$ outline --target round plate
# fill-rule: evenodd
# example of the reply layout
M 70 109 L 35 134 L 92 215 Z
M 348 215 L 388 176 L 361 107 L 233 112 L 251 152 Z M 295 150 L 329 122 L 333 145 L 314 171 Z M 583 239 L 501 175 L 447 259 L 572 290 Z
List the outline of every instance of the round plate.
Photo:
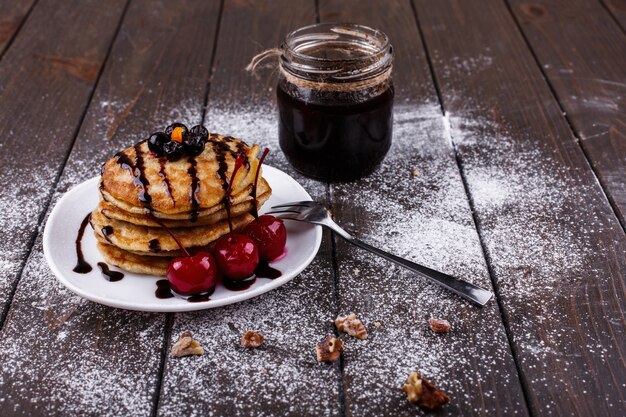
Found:
M 52 271 L 61 283 L 75 293 L 87 299 L 110 306 L 132 310 L 158 312 L 177 312 L 199 310 L 217 307 L 242 301 L 259 295 L 283 285 L 300 273 L 314 258 L 320 246 L 322 235 L 321 227 L 298 222 L 285 222 L 287 230 L 287 255 L 270 265 L 282 273 L 281 277 L 273 280 L 259 277 L 249 289 L 242 291 L 231 291 L 218 284 L 214 293 L 207 302 L 189 302 L 180 298 L 159 299 L 155 296 L 156 282 L 164 277 L 137 274 L 125 271 L 123 280 L 111 282 L 104 279 L 96 263 L 105 261 L 96 247 L 96 239 L 90 227 L 85 230 L 82 245 L 85 260 L 92 265 L 93 269 L 90 273 L 80 274 L 72 272 L 77 260 L 75 241 L 81 222 L 96 206 L 99 200 L 98 182 L 100 177 L 95 177 L 76 186 L 65 194 L 56 205 L 49 217 L 44 231 L 43 246 L 45 257 Z M 264 208 L 293 201 L 311 200 L 310 195 L 290 176 L 275 168 L 264 166 L 263 175 L 269 183 L 273 191 Z M 120 269 L 111 266 L 112 271 Z

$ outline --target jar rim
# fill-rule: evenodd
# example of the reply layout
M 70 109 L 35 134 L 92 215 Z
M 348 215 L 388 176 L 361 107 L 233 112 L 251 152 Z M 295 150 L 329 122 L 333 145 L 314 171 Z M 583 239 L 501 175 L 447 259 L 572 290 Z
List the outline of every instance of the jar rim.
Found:
M 287 34 L 281 46 L 281 66 L 296 76 L 307 79 L 318 79 L 322 78 L 326 81 L 342 82 L 357 79 L 365 79 L 377 76 L 391 68 L 392 60 L 392 47 L 388 37 L 384 32 L 364 25 L 352 23 L 317 23 L 300 28 Z M 306 52 L 324 44 L 324 42 L 334 42 L 355 47 L 353 51 L 358 51 L 361 55 L 336 57 L 316 56 Z

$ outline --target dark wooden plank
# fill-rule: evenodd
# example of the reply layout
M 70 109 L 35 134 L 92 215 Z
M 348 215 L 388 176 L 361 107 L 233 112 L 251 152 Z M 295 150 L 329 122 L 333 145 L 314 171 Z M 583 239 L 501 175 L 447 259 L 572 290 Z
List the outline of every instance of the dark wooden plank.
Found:
M 78 6 L 67 3 L 59 5 L 43 0 L 34 10 L 0 63 L 0 123 L 5 133 L 2 140 L 0 158 L 0 199 L 2 240 L 0 244 L 0 302 L 3 312 L 12 293 L 17 276 L 33 243 L 37 226 L 48 202 L 55 182 L 74 138 L 85 108 L 123 12 L 126 1 L 120 0 L 107 4 L 94 1 L 81 2 Z
M 623 30 L 626 31 L 626 0 L 600 0 L 607 8 L 618 22 Z
M 334 293 L 329 241 L 325 238 L 320 252 L 312 265 L 287 285 L 249 301 L 218 309 L 192 314 L 176 315 L 170 343 L 174 342 L 183 330 L 190 330 L 203 345 L 207 352 L 204 356 L 179 359 L 168 357 L 160 402 L 159 415 L 282 415 L 305 416 L 338 415 L 340 411 L 339 398 L 340 377 L 337 367 L 317 364 L 314 351 L 315 344 L 333 331 L 331 321 L 334 309 Z M 266 48 L 277 46 L 288 31 L 315 21 L 314 1 L 305 0 L 297 1 L 225 1 L 205 123 L 210 131 L 224 132 L 270 148 L 272 152 L 268 158 L 268 164 L 284 170 L 295 177 L 317 200 L 326 200 L 326 185 L 299 177 L 288 165 L 279 149 L 277 141 L 277 121 L 273 102 L 276 79 L 270 64 L 256 76 L 245 74 L 244 68 L 252 56 Z M 266 347 L 258 350 L 248 350 L 240 346 L 241 335 L 248 330 L 258 330 L 266 336 Z
M 418 15 L 450 124 L 452 137 L 470 193 L 479 231 L 497 287 L 533 415 L 623 415 L 626 351 L 624 273 L 626 269 L 626 237 L 544 79 L 504 2 L 484 1 L 479 9 L 463 1 L 435 2 L 416 1 Z
M 34 0 L 14 0 L 12 1 L 5 1 L 0 3 L 0 58 L 19 29 L 36 1 Z
M 73 296 L 54 279 L 44 261 L 39 238 L 18 287 L 0 341 L 0 393 L 5 415 L 149 415 L 153 413 L 160 375 L 161 357 L 165 343 L 166 315 L 143 314 L 104 307 Z M 118 150 L 126 147 L 175 120 L 191 124 L 200 122 L 218 18 L 219 2 L 137 0 L 131 3 L 54 197 L 54 201 L 72 186 L 98 174 L 102 162 Z M 53 146 L 55 141 L 51 140 L 46 145 Z
M 613 205 L 622 224 L 626 229 L 626 82 L 626 38 L 620 27 L 612 20 L 600 3 L 577 0 L 570 1 L 544 0 L 530 4 L 516 0 L 511 0 L 511 7 L 548 80 L 577 135 L 581 140 L 581 144 Z
M 341 314 L 355 312 L 364 320 L 371 333 L 367 342 L 347 338 L 344 364 L 346 393 L 346 416 L 382 415 L 407 416 L 420 414 L 418 409 L 407 402 L 405 394 L 399 389 L 411 371 L 418 370 L 451 394 L 452 401 L 437 415 L 526 415 L 527 411 L 514 363 L 496 301 L 480 309 L 405 271 L 339 240 L 336 245 Z M 362 239 L 406 258 L 461 277 L 486 288 L 491 288 L 491 283 L 437 96 L 428 67 L 410 2 L 373 2 L 324 0 L 320 2 L 321 21 L 355 21 L 381 29 L 390 37 L 395 51 L 394 80 L 396 87 L 393 146 L 380 169 L 374 174 L 358 182 L 333 185 L 333 210 L 336 220 Z M 442 318 L 450 321 L 454 330 L 447 335 L 434 334 L 428 327 L 428 318 Z M 372 326 L 377 320 L 383 325 L 379 328 Z M 418 170 L 418 176 L 412 177 L 412 170 Z

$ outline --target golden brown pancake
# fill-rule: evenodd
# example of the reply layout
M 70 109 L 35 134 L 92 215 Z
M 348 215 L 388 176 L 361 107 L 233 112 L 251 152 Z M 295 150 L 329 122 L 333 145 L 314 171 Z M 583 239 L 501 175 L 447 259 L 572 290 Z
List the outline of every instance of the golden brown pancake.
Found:
M 136 273 L 160 276 L 166 276 L 169 263 L 172 258 L 153 256 L 139 255 L 128 252 L 109 244 L 98 242 L 96 246 L 105 259 L 107 263 L 118 267 L 124 270 Z
M 237 195 L 253 183 L 258 163 L 258 145 L 250 147 L 240 140 L 220 135 L 211 134 L 201 154 L 194 157 L 185 156 L 176 161 L 168 161 L 151 153 L 145 140 L 120 152 L 105 162 L 102 170 L 101 193 L 105 200 L 125 211 L 136 214 L 146 213 L 151 211 L 166 214 L 188 213 L 211 208 L 220 203 L 226 195 L 226 186 L 233 171 L 237 154 L 244 153 L 246 162 L 233 180 L 232 195 Z
M 224 203 L 220 203 L 212 208 L 203 211 L 199 213 L 195 221 L 192 221 L 189 214 L 177 215 L 178 219 L 166 219 L 159 217 L 160 221 L 168 227 L 174 228 L 183 227 L 193 227 L 213 224 L 228 217 Z M 102 200 L 97 207 L 106 217 L 148 227 L 161 227 L 161 225 L 153 220 L 152 216 L 158 213 L 153 213 L 149 215 L 145 214 L 135 214 L 127 212 L 112 204 Z M 231 215 L 234 217 L 239 216 L 252 210 L 252 196 L 245 191 L 234 197 L 231 207 Z M 257 208 L 261 207 L 271 195 L 271 190 L 268 183 L 264 179 L 260 179 L 257 192 Z
M 127 251 L 149 254 L 153 252 L 178 250 L 179 246 L 165 229 L 152 227 L 140 226 L 118 220 L 106 218 L 100 210 L 93 210 L 90 221 L 96 235 L 104 239 L 109 243 Z M 171 230 L 185 248 L 190 248 L 206 246 L 229 232 L 229 226 L 227 220 L 222 220 L 214 224 L 189 228 L 175 228 Z M 232 219 L 233 230 L 240 230 L 253 220 L 252 214 L 247 213 Z M 107 229 L 111 231 L 105 233 Z
M 92 213 L 90 221 L 98 242 L 97 246 L 107 262 L 131 272 L 161 276 L 165 276 L 170 261 L 185 254 L 162 224 L 168 228 L 191 254 L 200 250 L 210 251 L 216 240 L 229 232 L 226 207 L 224 203 L 229 182 L 238 155 L 244 155 L 246 161 L 233 180 L 230 209 L 234 231 L 242 230 L 253 218 L 250 213 L 254 208 L 253 186 L 258 164 L 258 145 L 250 147 L 240 140 L 211 133 L 202 153 L 194 157 L 186 155 L 175 161 L 170 161 L 164 157 L 159 158 L 149 150 L 145 140 L 118 153 L 104 164 L 100 184 L 101 201 Z M 270 196 L 272 191 L 266 180 L 260 177 L 256 195 L 256 205 L 259 209 Z

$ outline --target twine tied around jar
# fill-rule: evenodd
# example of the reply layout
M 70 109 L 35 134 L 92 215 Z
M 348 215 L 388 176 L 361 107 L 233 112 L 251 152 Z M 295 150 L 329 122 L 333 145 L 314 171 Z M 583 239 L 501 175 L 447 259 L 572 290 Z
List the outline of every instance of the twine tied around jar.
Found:
M 314 90 L 344 92 L 358 91 L 376 87 L 385 89 L 391 79 L 393 65 L 389 65 L 383 72 L 372 77 L 355 81 L 344 81 L 340 79 L 333 78 L 333 73 L 329 74 L 328 81 L 323 79 L 317 80 L 306 79 L 298 76 L 286 70 L 280 60 L 277 60 L 277 65 L 280 72 L 287 82 L 295 85 L 299 87 Z M 281 57 L 284 52 L 282 48 L 271 48 L 265 50 L 254 56 L 244 70 L 254 74 L 261 63 L 266 60 L 275 57 Z

